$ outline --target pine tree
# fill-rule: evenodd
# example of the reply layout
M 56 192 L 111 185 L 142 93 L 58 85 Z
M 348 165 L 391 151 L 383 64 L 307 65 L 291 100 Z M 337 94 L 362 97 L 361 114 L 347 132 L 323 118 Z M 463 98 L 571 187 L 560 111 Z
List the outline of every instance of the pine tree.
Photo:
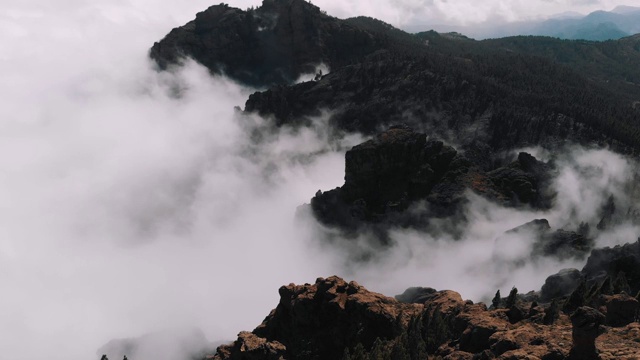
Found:
M 558 319 L 559 315 L 559 307 L 558 302 L 554 299 L 553 299 L 550 305 L 546 310 L 545 308 L 545 314 L 543 318 L 543 323 L 546 325 L 551 325 Z
M 492 308 L 494 309 L 498 309 L 500 305 L 501 299 L 500 289 L 499 291 L 498 289 L 493 299 L 492 300 Z
M 412 359 L 426 359 L 427 355 L 426 343 L 423 338 L 423 317 L 424 316 L 420 315 L 411 319 L 409 324 L 408 333 L 408 338 L 410 353 Z
M 348 347 L 345 347 L 343 354 L 342 360 L 352 360 Z
M 369 360 L 369 358 L 365 349 L 362 343 L 358 343 L 354 348 L 353 350 L 353 354 L 350 356 L 351 360 Z
M 435 352 L 439 346 L 446 342 L 449 338 L 450 334 L 448 326 L 439 309 L 436 309 L 433 314 L 429 320 L 426 333 L 426 344 L 428 352 Z
M 600 286 L 598 292 L 599 294 L 606 295 L 613 295 L 613 287 L 611 279 L 608 275 Z
M 405 331 L 397 340 L 393 348 L 391 355 L 391 360 L 411 360 L 409 353 L 409 349 L 408 336 Z
M 506 303 L 506 308 L 512 308 L 516 303 L 518 291 L 516 287 L 514 286 L 511 290 L 507 298 Z
M 630 287 L 626 278 L 625 274 L 622 270 L 621 272 L 619 272 L 614 281 L 612 286 L 614 294 L 619 294 L 625 292 L 623 293 L 629 294 L 631 291 Z
M 576 289 L 572 293 L 567 301 L 564 305 L 563 309 L 566 313 L 570 313 L 574 311 L 581 306 L 585 304 L 587 294 L 586 281 L 583 279 Z
M 369 359 L 372 360 L 390 360 L 390 354 L 386 347 L 384 343 L 380 338 L 376 338 L 376 339 L 372 347 L 372 349 L 369 355 Z

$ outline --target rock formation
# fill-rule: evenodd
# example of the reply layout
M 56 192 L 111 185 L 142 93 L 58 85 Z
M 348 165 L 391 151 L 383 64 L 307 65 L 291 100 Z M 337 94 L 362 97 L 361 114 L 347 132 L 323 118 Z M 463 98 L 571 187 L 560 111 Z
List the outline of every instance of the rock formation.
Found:
M 523 152 L 514 162 L 488 173 L 442 141 L 428 139 L 426 134 L 417 132 L 404 125 L 394 126 L 372 139 L 354 147 L 345 154 L 345 182 L 343 186 L 326 192 L 319 191 L 311 201 L 310 207 L 315 217 L 323 223 L 353 232 L 365 225 L 376 224 L 383 228 L 387 226 L 417 227 L 428 228 L 431 218 L 455 217 L 462 221 L 461 205 L 465 203 L 467 191 L 472 191 L 506 206 L 528 206 L 545 208 L 552 200 L 554 195 L 549 186 L 552 171 L 550 167 Z M 565 241 L 552 234 L 550 247 L 562 247 Z M 408 211 L 417 205 L 421 205 L 420 211 Z
M 246 84 L 258 87 L 289 84 L 305 73 L 315 73 L 316 67 L 322 63 L 332 68 L 343 66 L 377 50 L 398 47 L 396 43 L 374 36 L 370 32 L 325 14 L 316 6 L 304 0 L 265 0 L 260 8 L 243 11 L 225 4 L 215 5 L 197 14 L 195 19 L 184 26 L 173 29 L 165 38 L 153 45 L 149 54 L 163 69 L 180 62 L 182 57 L 190 57 L 217 73 L 223 73 Z
M 541 316 L 526 316 L 519 321 L 509 322 L 508 309 L 489 309 L 483 304 L 464 301 L 458 293 L 451 291 L 438 291 L 426 288 L 414 288 L 399 296 L 404 302 L 371 292 L 354 282 L 347 282 L 335 276 L 317 279 L 314 284 L 281 286 L 279 304 L 253 332 L 241 332 L 234 343 L 220 347 L 209 358 L 218 360 L 247 359 L 343 359 L 344 353 L 359 354 L 365 359 L 373 353 L 381 359 L 399 359 L 401 353 L 407 359 L 443 358 L 450 359 L 590 359 L 598 351 L 602 359 L 614 359 L 617 353 L 620 359 L 634 359 L 640 339 L 640 324 L 632 323 L 621 328 L 611 328 L 603 335 L 605 316 L 593 308 L 581 307 L 570 316 L 561 313 L 553 325 L 543 325 Z M 532 307 L 531 304 L 519 303 L 524 307 Z

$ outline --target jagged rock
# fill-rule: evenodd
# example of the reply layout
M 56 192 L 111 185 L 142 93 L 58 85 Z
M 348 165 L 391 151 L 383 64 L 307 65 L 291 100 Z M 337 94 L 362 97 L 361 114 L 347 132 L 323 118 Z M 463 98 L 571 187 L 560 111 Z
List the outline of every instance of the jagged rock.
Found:
M 189 56 L 216 73 L 223 73 L 246 84 L 261 87 L 279 84 L 289 84 L 303 73 L 315 73 L 317 64 L 323 63 L 332 68 L 338 68 L 378 50 L 398 47 L 398 45 L 339 19 L 326 15 L 316 6 L 304 0 L 264 0 L 261 7 L 245 11 L 222 4 L 213 6 L 197 14 L 195 20 L 173 30 L 163 39 L 152 46 L 150 55 L 162 69 L 180 61 L 181 57 Z
M 244 331 L 238 334 L 238 339 L 231 345 L 220 346 L 217 351 L 217 358 L 221 360 L 233 359 L 252 360 L 286 360 L 286 347 L 277 341 L 268 341 L 264 338 L 259 337 L 252 333 Z
M 578 286 L 571 294 L 564 304 L 563 311 L 569 314 L 573 312 L 579 308 L 585 306 L 587 301 L 588 291 L 585 279 L 583 279 Z
M 572 269 L 564 269 L 555 274 L 548 277 L 545 281 L 545 283 L 542 287 L 540 294 L 540 299 L 545 302 L 550 301 L 555 298 L 567 296 L 571 294 L 578 286 L 583 279 L 583 277 L 579 270 L 571 268 Z
M 318 278 L 314 284 L 281 286 L 279 304 L 253 332 L 242 332 L 234 343 L 219 347 L 216 354 L 207 358 L 222 360 L 265 359 L 340 359 L 346 351 L 366 359 L 373 351 L 382 358 L 392 353 L 409 358 L 439 357 L 453 359 L 536 359 L 555 360 L 568 359 L 573 338 L 574 346 L 571 359 L 588 359 L 579 357 L 594 352 L 594 342 L 606 317 L 592 308 L 581 307 L 572 315 L 573 331 L 567 315 L 560 313 L 554 325 L 545 325 L 525 320 L 515 323 L 509 322 L 505 309 L 488 310 L 485 304 L 465 301 L 454 291 L 427 291 L 429 297 L 423 304 L 406 304 L 370 291 L 354 282 L 347 282 L 337 277 Z M 638 349 L 636 340 L 640 338 L 640 325 L 633 323 L 621 328 L 613 328 L 599 339 L 598 346 L 603 350 L 603 359 L 614 359 L 616 354 L 632 354 Z M 405 294 L 419 294 L 421 288 L 414 288 Z M 522 307 L 535 307 L 527 303 Z
M 538 208 L 550 208 L 555 195 L 550 186 L 551 177 L 550 179 L 551 167 L 525 152 L 521 152 L 515 162 L 507 166 L 489 172 L 488 175 L 495 184 L 506 194 L 511 194 L 511 201 L 515 204 L 529 204 Z
M 320 278 L 312 285 L 292 285 L 280 287 L 280 301 L 277 307 L 253 332 L 253 336 L 277 342 L 287 349 L 284 358 L 296 358 L 306 353 L 313 353 L 323 359 L 341 359 L 345 348 L 353 348 L 358 344 L 363 344 L 366 349 L 371 349 L 376 339 L 387 340 L 394 340 L 407 328 L 410 318 L 419 314 L 423 307 L 415 304 L 404 304 L 380 294 L 370 292 L 354 282 L 348 283 L 337 277 L 330 277 L 326 279 Z M 225 359 L 224 355 L 218 351 L 218 359 Z M 239 346 L 237 341 L 233 346 Z
M 402 294 L 394 296 L 397 300 L 403 303 L 410 303 L 423 304 L 427 301 L 431 299 L 439 293 L 433 288 L 417 287 L 407 288 Z
M 597 337 L 602 334 L 604 330 L 601 326 L 605 321 L 605 316 L 595 309 L 588 307 L 580 307 L 571 315 L 572 329 L 572 336 L 573 344 L 569 359 L 582 360 L 599 359 L 595 343 Z
M 496 238 L 494 248 L 494 260 L 503 262 L 518 266 L 523 263 L 529 258 L 546 257 L 552 256 L 562 260 L 570 258 L 582 259 L 585 258 L 593 246 L 593 240 L 587 238 L 575 232 L 562 230 L 552 231 L 548 220 L 544 219 L 536 219 L 507 231 L 501 236 Z M 524 252 L 523 250 L 530 248 L 532 250 Z M 510 249 L 516 249 L 515 253 Z
M 466 200 L 466 192 L 470 190 L 497 202 L 507 205 L 511 204 L 513 190 L 509 186 L 501 187 L 505 180 L 496 185 L 487 173 L 461 155 L 453 148 L 438 140 L 428 140 L 426 134 L 417 132 L 406 126 L 400 125 L 391 128 L 372 139 L 352 148 L 345 154 L 345 182 L 343 186 L 327 192 L 319 191 L 311 201 L 311 209 L 316 218 L 325 224 L 335 226 L 354 234 L 362 226 L 376 224 L 383 229 L 391 225 L 395 226 L 428 229 L 433 218 L 447 218 L 454 222 L 464 222 L 462 207 Z M 537 161 L 530 156 L 521 154 L 518 161 L 521 173 L 528 169 L 538 174 L 548 168 L 542 164 L 532 164 Z M 534 182 L 534 189 L 538 191 L 539 182 Z M 521 198 L 518 203 L 525 201 Z
M 604 301 L 606 308 L 606 324 L 610 326 L 621 327 L 637 320 L 640 307 L 638 300 L 626 294 L 619 294 L 605 297 Z
M 620 272 L 624 272 L 628 284 L 632 295 L 640 291 L 640 239 L 638 241 L 620 246 L 619 245 L 612 248 L 608 247 L 593 250 L 582 270 L 582 274 L 589 280 L 599 280 L 608 277 L 611 290 L 613 292 L 613 286 L 610 280 L 616 278 Z

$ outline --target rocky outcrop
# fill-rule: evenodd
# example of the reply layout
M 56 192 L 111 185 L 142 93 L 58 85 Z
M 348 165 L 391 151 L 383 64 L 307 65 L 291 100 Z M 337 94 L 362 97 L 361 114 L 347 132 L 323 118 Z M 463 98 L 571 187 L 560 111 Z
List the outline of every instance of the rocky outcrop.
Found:
M 610 282 L 613 283 L 610 279 L 615 279 L 622 273 L 624 273 L 625 281 L 628 283 L 630 294 L 636 294 L 640 289 L 640 239 L 634 243 L 630 243 L 613 247 L 607 247 L 598 249 L 594 249 L 588 259 L 586 264 L 582 270 L 582 272 L 586 278 L 596 280 L 602 282 L 608 277 Z
M 223 73 L 243 83 L 258 87 L 290 84 L 303 73 L 316 73 L 316 67 L 322 63 L 331 68 L 339 68 L 377 50 L 396 48 L 398 44 L 344 21 L 327 15 L 307 0 L 264 0 L 260 7 L 244 11 L 225 4 L 215 5 L 197 14 L 195 19 L 183 26 L 174 29 L 162 40 L 154 44 L 149 53 L 162 69 L 180 62 L 182 57 L 191 57 L 216 73 Z
M 526 261 L 529 258 L 547 257 L 551 256 L 562 260 L 570 258 L 583 259 L 587 257 L 594 244 L 593 240 L 575 232 L 559 229 L 553 232 L 549 222 L 545 219 L 536 219 L 522 225 L 507 231 L 495 240 L 494 261 L 501 261 L 509 263 L 515 266 Z M 530 253 L 522 254 L 518 257 L 508 252 L 503 254 L 500 249 L 512 247 L 520 248 L 531 247 Z
M 416 227 L 428 228 L 431 218 L 462 218 L 461 206 L 466 200 L 466 192 L 471 191 L 507 206 L 544 206 L 552 200 L 553 194 L 548 187 L 551 171 L 549 167 L 525 153 L 521 153 L 516 161 L 506 166 L 514 172 L 501 172 L 500 181 L 495 182 L 492 175 L 470 161 L 453 148 L 438 140 L 428 139 L 426 134 L 417 132 L 405 125 L 394 126 L 372 139 L 354 147 L 345 154 L 345 182 L 342 187 L 326 192 L 319 191 L 311 201 L 311 209 L 316 218 L 325 224 L 338 227 L 351 233 L 367 224 L 379 224 L 383 228 L 387 226 Z M 528 192 L 514 192 L 513 184 L 528 178 Z M 517 179 L 509 180 L 508 173 L 515 174 Z
M 266 339 L 249 332 L 244 331 L 238 334 L 238 339 L 230 346 L 222 346 L 218 348 L 216 359 L 231 359 L 254 360 L 284 360 L 286 355 L 286 347 L 277 341 L 268 341 Z
M 561 313 L 552 325 L 544 325 L 538 317 L 527 316 L 516 322 L 510 321 L 506 309 L 489 309 L 483 304 L 464 301 L 458 293 L 451 291 L 439 291 L 429 288 L 413 288 L 398 297 L 412 303 L 404 303 L 367 290 L 354 282 L 347 282 L 335 276 L 327 278 L 320 278 L 313 284 L 283 286 L 280 290 L 280 303 L 253 332 L 241 332 L 234 343 L 222 346 L 210 358 L 222 360 L 243 359 L 344 359 L 343 354 L 350 353 L 350 358 L 367 359 L 369 355 L 384 359 L 422 359 L 439 357 L 446 359 L 588 359 L 599 350 L 604 359 L 613 359 L 612 354 L 633 354 L 637 349 L 636 340 L 640 340 L 640 325 L 633 323 L 623 328 L 612 328 L 600 337 L 606 317 L 593 308 L 581 307 L 570 317 Z M 535 308 L 536 304 L 520 303 L 523 308 Z M 417 301 L 422 296 L 425 302 Z
M 565 297 L 571 294 L 578 286 L 583 279 L 582 275 L 578 269 L 564 269 L 559 272 L 548 277 L 542 287 L 540 294 L 540 299 L 545 302 L 548 302 L 555 298 Z
M 354 282 L 347 282 L 337 277 L 318 278 L 314 284 L 298 285 L 291 284 L 280 288 L 280 303 L 252 334 L 243 333 L 233 345 L 220 347 L 215 359 L 238 359 L 234 355 L 234 349 L 241 349 L 245 339 L 251 339 L 252 347 L 259 354 L 268 353 L 288 359 L 306 358 L 304 354 L 313 354 L 321 359 L 341 359 L 345 348 L 353 349 L 358 343 L 370 350 L 377 338 L 385 341 L 394 341 L 407 329 L 410 319 L 421 313 L 422 305 L 401 303 L 394 299 L 370 292 Z

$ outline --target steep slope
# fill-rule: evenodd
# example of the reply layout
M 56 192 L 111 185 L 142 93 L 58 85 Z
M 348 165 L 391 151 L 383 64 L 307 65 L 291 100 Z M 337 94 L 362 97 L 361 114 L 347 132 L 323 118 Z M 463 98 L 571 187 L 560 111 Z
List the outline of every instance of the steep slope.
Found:
M 463 138 L 459 144 L 465 149 L 472 143 L 484 148 L 501 149 L 540 144 L 551 145 L 568 140 L 588 144 L 608 145 L 625 152 L 637 152 L 640 136 L 640 71 L 636 65 L 640 59 L 640 44 L 637 37 L 602 43 L 557 41 L 547 38 L 515 38 L 478 42 L 458 37 L 448 37 L 433 33 L 410 35 L 375 19 L 363 17 L 341 20 L 326 15 L 318 8 L 302 0 L 265 0 L 260 8 L 244 11 L 224 5 L 214 6 L 197 15 L 194 21 L 175 29 L 151 49 L 150 55 L 163 68 L 180 61 L 181 56 L 191 56 L 214 72 L 223 72 L 244 83 L 259 87 L 279 85 L 266 92 L 254 94 L 246 104 L 246 111 L 274 117 L 277 124 L 303 122 L 323 109 L 331 110 L 331 122 L 337 129 L 373 134 L 391 124 L 404 122 L 419 130 L 433 132 L 447 140 Z M 314 72 L 319 63 L 328 64 L 332 73 L 318 81 L 289 86 L 301 73 Z
M 553 172 L 552 166 L 543 163 L 526 153 L 520 153 L 516 160 L 509 164 L 487 171 L 451 147 L 438 140 L 428 139 L 426 134 L 414 131 L 406 126 L 395 126 L 372 139 L 354 147 L 346 153 L 345 182 L 343 186 L 326 192 L 318 191 L 311 201 L 310 208 L 315 218 L 327 225 L 337 227 L 345 231 L 347 235 L 360 233 L 364 228 L 375 227 L 377 234 L 384 234 L 388 227 L 406 227 L 434 231 L 443 225 L 441 219 L 447 218 L 456 223 L 464 223 L 463 205 L 467 202 L 467 191 L 472 191 L 503 206 L 523 207 L 546 209 L 550 207 L 555 195 L 550 186 Z M 431 229 L 431 223 L 435 218 L 438 224 Z M 421 210 L 414 209 L 417 205 Z
M 374 36 L 371 32 L 327 15 L 309 2 L 302 0 L 265 0 L 260 8 L 245 11 L 222 4 L 213 6 L 197 14 L 195 19 L 184 26 L 173 29 L 167 36 L 151 48 L 150 55 L 162 69 L 178 62 L 185 56 L 193 58 L 216 73 L 223 73 L 246 84 L 259 87 L 290 83 L 303 73 L 315 73 L 317 65 L 324 64 L 334 69 L 358 60 L 364 56 L 378 50 L 392 48 L 401 51 L 402 45 L 383 36 Z

